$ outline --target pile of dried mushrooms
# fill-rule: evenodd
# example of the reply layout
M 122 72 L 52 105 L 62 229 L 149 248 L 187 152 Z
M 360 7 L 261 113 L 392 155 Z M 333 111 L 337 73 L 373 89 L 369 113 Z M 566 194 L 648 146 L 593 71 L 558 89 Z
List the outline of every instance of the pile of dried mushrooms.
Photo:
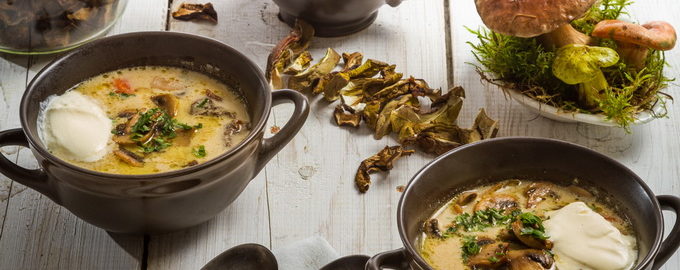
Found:
M 363 61 L 363 55 L 359 52 L 338 54 L 333 48 L 328 48 L 323 58 L 312 65 L 312 56 L 308 49 L 315 30 L 305 22 L 299 21 L 291 33 L 277 44 L 268 59 L 266 74 L 272 89 L 288 88 L 317 95 L 322 94 L 324 99 L 330 102 L 341 100 L 334 110 L 334 119 L 339 126 L 359 127 L 362 121 L 373 131 L 376 140 L 394 132 L 401 146 L 387 147 L 375 155 L 363 161 L 356 174 L 355 181 L 360 192 L 366 192 L 370 184 L 369 172 L 386 171 L 392 168 L 392 163 L 397 159 L 411 154 L 414 150 L 405 150 L 401 147 L 416 147 L 422 152 L 439 155 L 461 145 L 481 140 L 495 137 L 498 130 L 498 122 L 487 116 L 483 108 L 478 114 L 472 128 L 468 129 L 459 127 L 456 123 L 465 96 L 463 88 L 457 86 L 444 94 L 439 90 L 431 89 L 424 80 L 411 77 L 404 78 L 403 74 L 395 71 L 396 66 L 381 61 L 370 59 Z M 341 69 L 336 68 L 342 60 Z

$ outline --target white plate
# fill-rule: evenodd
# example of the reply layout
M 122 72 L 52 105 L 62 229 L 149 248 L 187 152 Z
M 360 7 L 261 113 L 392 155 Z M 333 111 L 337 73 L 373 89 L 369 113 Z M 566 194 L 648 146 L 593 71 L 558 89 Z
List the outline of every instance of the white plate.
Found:
M 553 106 L 542 103 L 523 94 L 517 90 L 509 89 L 505 89 L 509 96 L 533 112 L 550 119 L 562 122 L 573 123 L 578 122 L 601 126 L 606 126 L 615 127 L 620 125 L 610 120 L 607 120 L 604 115 L 572 112 L 566 112 Z M 659 101 L 652 108 L 653 113 L 648 111 L 637 113 L 636 120 L 632 123 L 637 125 L 647 123 L 655 119 L 654 114 L 659 115 L 665 113 L 661 101 Z

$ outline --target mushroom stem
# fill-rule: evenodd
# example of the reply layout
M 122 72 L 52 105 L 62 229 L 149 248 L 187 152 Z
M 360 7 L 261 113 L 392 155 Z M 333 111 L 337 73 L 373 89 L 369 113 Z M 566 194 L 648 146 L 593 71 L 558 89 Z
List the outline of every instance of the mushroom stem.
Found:
M 628 43 L 621 42 L 617 42 L 617 51 L 624 62 L 630 67 L 640 70 L 644 68 L 646 64 L 646 60 L 649 53 L 649 49 L 639 45 Z
M 567 23 L 553 31 L 542 35 L 539 38 L 545 48 L 551 50 L 555 50 L 567 45 L 576 44 L 587 45 L 591 43 L 591 37 L 585 34 L 580 32 Z
M 589 81 L 580 84 L 578 90 L 579 103 L 587 108 L 595 108 L 599 106 L 599 100 L 602 96 L 602 92 L 609 86 L 606 79 L 604 75 L 601 71 L 598 71 L 593 79 Z

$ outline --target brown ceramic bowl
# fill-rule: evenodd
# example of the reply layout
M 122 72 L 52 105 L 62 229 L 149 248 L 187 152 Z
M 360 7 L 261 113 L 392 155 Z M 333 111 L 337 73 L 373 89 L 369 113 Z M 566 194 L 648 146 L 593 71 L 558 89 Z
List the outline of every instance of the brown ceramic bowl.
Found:
M 551 139 L 514 137 L 494 139 L 459 147 L 435 159 L 415 175 L 402 195 L 397 212 L 398 228 L 404 248 L 379 254 L 373 257 L 366 265 L 366 269 L 376 270 L 386 266 L 398 269 L 432 269 L 418 253 L 418 240 L 422 233 L 422 224 L 439 208 L 450 199 L 453 194 L 478 185 L 514 178 L 543 180 L 566 184 L 577 177 L 584 186 L 595 187 L 606 192 L 617 205 L 630 219 L 637 235 L 639 254 L 635 270 L 657 269 L 671 257 L 680 244 L 680 220 L 676 221 L 668 237 L 664 240 L 664 222 L 661 210 L 680 211 L 680 197 L 664 195 L 655 196 L 644 181 L 623 165 L 608 157 L 581 146 Z
M 292 27 L 296 19 L 300 18 L 314 26 L 317 36 L 327 37 L 342 36 L 351 34 L 359 31 L 371 25 L 377 17 L 378 9 L 385 4 L 395 7 L 400 4 L 403 0 L 273 0 L 280 8 L 279 18 Z
M 25 92 L 20 106 L 21 128 L 0 132 L 0 146 L 15 145 L 30 147 L 41 168 L 32 171 L 18 166 L 0 154 L 0 173 L 47 196 L 87 222 L 110 231 L 124 233 L 152 233 L 172 231 L 199 224 L 215 216 L 236 199 L 250 181 L 276 153 L 292 139 L 305 122 L 309 111 L 308 102 L 302 94 L 291 90 L 283 90 L 271 92 L 263 74 L 255 64 L 236 50 L 216 40 L 193 35 L 169 32 L 139 32 L 105 38 L 80 47 L 52 62 L 36 75 Z M 252 131 L 245 140 L 229 151 L 205 163 L 175 171 L 146 175 L 121 175 L 97 172 L 81 168 L 66 162 L 49 153 L 38 136 L 36 124 L 41 101 L 54 94 L 61 94 L 73 86 L 93 76 L 118 69 L 145 65 L 155 65 L 179 67 L 207 74 L 237 89 L 245 100 L 252 125 Z M 274 137 L 263 139 L 263 131 L 272 106 L 284 102 L 294 103 L 295 111 L 288 123 Z

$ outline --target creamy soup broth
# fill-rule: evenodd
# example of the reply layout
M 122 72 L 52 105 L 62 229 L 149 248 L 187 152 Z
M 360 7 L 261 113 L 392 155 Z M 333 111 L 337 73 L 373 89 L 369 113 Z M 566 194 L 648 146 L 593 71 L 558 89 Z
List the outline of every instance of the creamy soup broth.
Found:
M 630 224 L 626 218 L 620 215 L 611 207 L 597 199 L 597 193 L 582 188 L 577 185 L 568 186 L 562 186 L 544 182 L 513 180 L 507 180 L 497 184 L 487 185 L 474 188 L 458 194 L 437 211 L 433 215 L 423 226 L 425 232 L 420 242 L 420 253 L 430 266 L 436 269 L 513 269 L 505 258 L 509 250 L 516 249 L 529 249 L 522 242 L 512 237 L 511 224 L 499 224 L 479 230 L 466 231 L 465 227 L 457 226 L 457 217 L 465 214 L 472 215 L 475 211 L 482 209 L 480 201 L 493 196 L 509 196 L 516 199 L 517 205 L 515 211 L 532 213 L 541 218 L 545 224 L 549 218 L 549 213 L 576 202 L 582 202 L 609 222 L 624 235 L 634 238 L 634 233 Z M 478 243 L 482 239 L 490 239 L 496 242 L 492 244 L 505 243 L 511 243 L 505 251 L 493 253 L 489 257 L 494 257 L 491 261 L 506 260 L 505 263 L 493 263 L 488 267 L 471 265 L 471 260 L 474 256 L 465 253 L 464 245 L 472 237 L 476 237 Z M 551 192 L 539 197 L 534 197 L 529 208 L 529 190 L 535 190 L 544 186 L 548 186 Z M 559 255 L 551 254 L 550 249 L 545 247 L 546 254 L 553 256 L 553 261 L 561 262 L 564 269 L 594 269 L 576 265 L 572 268 L 567 268 L 568 260 L 560 260 Z M 512 209 L 499 212 L 509 215 Z M 551 269 L 561 269 L 552 264 Z M 455 232 L 449 228 L 457 227 Z M 481 264 L 488 266 L 490 262 Z M 476 195 L 470 199 L 471 194 Z
M 106 115 L 112 122 L 112 137 L 107 146 L 107 153 L 99 160 L 88 162 L 71 158 L 57 147 L 49 150 L 61 158 L 81 167 L 96 171 L 119 174 L 149 174 L 175 170 L 202 163 L 224 153 L 248 136 L 250 119 L 242 98 L 229 86 L 203 74 L 179 68 L 169 67 L 146 66 L 119 70 L 99 75 L 73 87 L 70 91 L 77 92 L 91 99 L 102 108 Z M 162 140 L 160 144 L 156 143 L 145 150 L 145 146 L 141 142 L 125 145 L 116 142 L 126 133 L 124 127 L 136 114 L 142 117 L 153 109 L 164 112 L 163 105 L 168 101 L 157 98 L 166 95 L 172 95 L 167 99 L 174 99 L 178 102 L 176 113 L 173 117 L 180 127 L 176 127 L 175 137 L 169 136 L 153 136 Z M 142 164 L 127 162 L 115 153 L 121 148 L 142 158 Z M 144 133 L 136 135 L 140 141 L 145 139 Z M 46 125 L 52 129 L 61 128 L 53 125 Z M 151 115 L 152 119 L 160 114 Z

